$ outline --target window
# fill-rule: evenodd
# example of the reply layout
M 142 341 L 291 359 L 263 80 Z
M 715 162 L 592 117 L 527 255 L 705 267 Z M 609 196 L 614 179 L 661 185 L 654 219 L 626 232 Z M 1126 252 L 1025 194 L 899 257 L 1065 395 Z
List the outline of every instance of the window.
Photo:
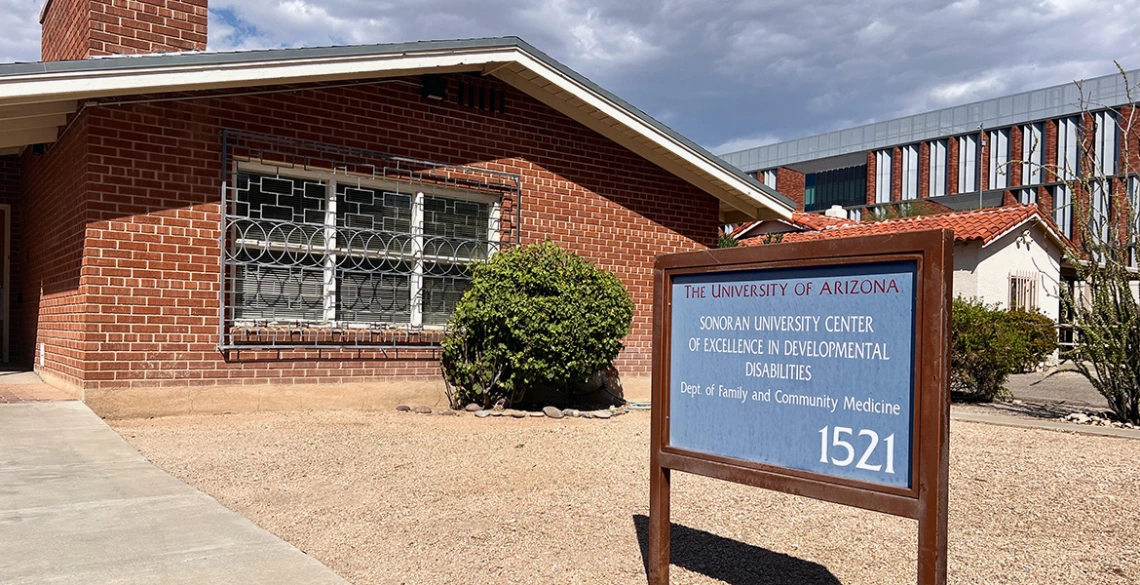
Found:
M 236 323 L 312 323 L 413 328 L 443 326 L 470 282 L 467 264 L 487 258 L 498 245 L 499 202 L 496 195 L 447 187 L 348 177 L 343 174 L 299 172 L 262 165 L 239 165 L 229 219 L 231 258 L 236 259 L 229 303 Z
M 977 191 L 978 138 L 975 134 L 958 137 L 959 154 L 958 159 L 958 193 L 965 193 Z
M 1057 120 L 1058 131 L 1057 142 L 1057 177 L 1063 181 L 1075 180 L 1080 172 L 1079 157 L 1079 139 L 1080 117 L 1071 117 Z
M 919 145 L 908 145 L 901 148 L 902 158 L 902 165 L 901 174 L 902 183 L 901 200 L 912 200 L 918 198 L 919 186 Z
M 1134 176 L 1128 177 L 1129 212 L 1133 222 L 1131 231 L 1130 254 L 1130 266 L 1133 268 L 1140 268 L 1140 237 L 1140 177 Z
M 1109 176 L 1116 174 L 1117 160 L 1119 155 L 1117 142 L 1118 126 L 1115 113 L 1110 111 L 1096 112 L 1093 116 L 1096 126 L 1094 136 L 1094 143 L 1093 147 L 1096 164 L 1096 171 L 1098 175 Z
M 777 173 L 775 169 L 770 169 L 758 174 L 758 178 L 761 178 L 761 182 L 765 185 L 773 189 L 777 189 Z
M 875 203 L 887 203 L 891 201 L 893 151 L 888 149 L 875 152 L 876 162 L 876 175 L 875 198 Z
M 1037 188 L 1023 188 L 1016 190 L 1017 199 L 1022 205 L 1037 204 Z
M 1067 185 L 1062 184 L 1054 187 L 1054 218 L 1058 227 L 1066 237 L 1072 238 L 1072 189 Z
M 1024 125 L 1022 129 L 1022 185 L 1038 185 L 1044 182 L 1042 178 L 1045 161 L 1044 132 L 1044 125 L 1039 123 Z
M 1105 252 L 1104 246 L 1109 243 L 1109 239 L 1112 187 L 1110 181 L 1105 179 L 1096 179 L 1089 182 L 1089 207 L 1088 228 L 1094 251 L 1094 255 L 1098 261 L 1103 261 Z
M 866 191 L 867 169 L 865 165 L 805 174 L 805 211 L 828 209 L 835 204 L 844 207 L 866 204 Z
M 946 195 L 948 190 L 947 173 L 948 163 L 947 140 L 937 140 L 930 142 L 930 163 L 929 186 L 929 196 L 933 197 Z
M 1016 272 L 1009 275 L 1009 309 L 1032 311 L 1038 309 L 1037 296 L 1039 277 L 1039 272 Z
M 1008 187 L 1010 152 L 1010 128 L 989 131 L 989 166 L 988 185 L 990 189 L 1003 189 Z

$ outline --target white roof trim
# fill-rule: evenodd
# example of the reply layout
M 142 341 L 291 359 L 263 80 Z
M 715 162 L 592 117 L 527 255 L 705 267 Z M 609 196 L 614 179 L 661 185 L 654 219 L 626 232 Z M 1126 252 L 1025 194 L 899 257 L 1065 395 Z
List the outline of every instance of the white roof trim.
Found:
M 982 245 L 983 249 L 1000 240 L 1010 233 L 1014 232 L 1023 226 L 1029 223 L 1040 226 L 1050 239 L 1061 248 L 1062 253 L 1069 248 L 1069 244 L 1053 229 L 1050 223 L 1044 220 L 1038 211 L 1001 233 L 995 236 L 989 241 Z
M 751 217 L 790 218 L 793 210 L 787 203 L 762 191 L 727 168 L 727 163 L 712 159 L 650 124 L 624 107 L 581 83 L 518 47 L 473 49 L 455 49 L 410 53 L 333 56 L 282 60 L 269 59 L 234 63 L 149 65 L 141 58 L 137 67 L 117 67 L 112 69 L 42 72 L 0 77 L 0 107 L 128 95 L 324 81 L 482 70 L 486 67 L 517 63 L 666 152 L 663 159 L 656 161 L 643 153 L 649 161 L 660 165 L 675 156 L 710 184 L 698 187 Z M 559 111 L 567 104 L 547 103 Z

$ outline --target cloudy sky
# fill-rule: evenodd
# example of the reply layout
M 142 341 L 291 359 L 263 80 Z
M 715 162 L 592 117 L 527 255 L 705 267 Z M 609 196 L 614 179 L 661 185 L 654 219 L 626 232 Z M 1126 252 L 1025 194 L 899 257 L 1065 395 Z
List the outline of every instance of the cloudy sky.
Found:
M 1110 73 L 1115 59 L 1129 69 L 1140 68 L 1140 0 L 958 0 L 772 0 L 733 2 L 721 0 L 256 0 L 211 0 L 210 51 L 517 35 L 715 152 L 720 153 L 970 101 Z M 0 0 L 0 61 L 35 61 L 39 51 L 38 12 L 44 0 Z

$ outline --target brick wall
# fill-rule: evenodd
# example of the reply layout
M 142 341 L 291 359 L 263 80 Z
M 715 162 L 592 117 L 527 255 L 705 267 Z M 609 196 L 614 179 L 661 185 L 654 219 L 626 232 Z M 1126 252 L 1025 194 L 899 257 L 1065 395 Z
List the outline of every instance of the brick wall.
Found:
M 405 359 L 361 359 L 354 351 L 317 357 L 303 352 L 285 354 L 246 352 L 223 355 L 217 351 L 219 198 L 221 143 L 219 132 L 225 128 L 366 149 L 453 164 L 474 165 L 523 175 L 521 240 L 525 243 L 549 238 L 615 272 L 630 290 L 636 306 L 633 328 L 618 364 L 624 376 L 644 377 L 649 374 L 653 256 L 715 245 L 719 203 L 712 197 L 507 85 L 500 85 L 508 97 L 505 115 L 422 99 L 416 78 L 404 83 L 386 83 L 255 96 L 217 98 L 89 109 L 85 115 L 90 151 L 84 254 L 79 288 L 87 302 L 83 340 L 87 358 L 77 376 L 87 388 L 147 387 L 168 385 L 279 382 L 354 382 L 381 376 L 389 378 L 438 378 L 438 362 L 430 352 Z
M 919 147 L 919 175 L 918 198 L 926 198 L 930 196 L 931 149 L 929 140 L 921 143 Z
M 202 51 L 206 49 L 208 17 L 206 0 L 48 0 L 42 13 L 41 61 L 79 60 L 94 56 L 117 54 L 140 54 L 185 51 Z
M 890 191 L 890 201 L 896 202 L 901 200 L 902 186 L 902 151 L 901 147 L 893 147 L 892 152 L 891 186 Z
M 1023 185 L 1023 163 L 1013 161 L 1021 161 L 1025 160 L 1028 153 L 1023 153 L 1024 139 L 1023 126 L 1019 125 L 1014 125 L 1010 131 L 1010 159 L 1011 163 L 1006 167 L 1009 179 L 1007 184 L 1011 187 Z
M 797 210 L 803 211 L 804 207 L 806 183 L 804 174 L 784 167 L 777 168 L 777 177 L 776 184 L 780 193 L 782 193 L 794 202 Z
M 79 282 L 83 259 L 84 229 L 87 204 L 84 195 L 87 184 L 87 122 L 81 118 L 58 142 L 50 146 L 45 154 L 37 155 L 26 149 L 22 161 L 22 185 L 20 199 L 20 237 L 23 249 L 13 264 L 13 271 L 20 275 L 23 302 L 12 305 L 22 321 L 18 359 L 29 364 L 35 359 L 36 369 L 40 371 L 38 343 L 44 346 L 44 369 L 65 382 L 77 385 L 82 380 L 86 349 L 84 331 L 88 306 Z
M 959 193 L 959 176 L 958 172 L 960 159 L 959 152 L 959 141 L 958 137 L 950 137 L 947 141 L 947 194 L 955 194 Z

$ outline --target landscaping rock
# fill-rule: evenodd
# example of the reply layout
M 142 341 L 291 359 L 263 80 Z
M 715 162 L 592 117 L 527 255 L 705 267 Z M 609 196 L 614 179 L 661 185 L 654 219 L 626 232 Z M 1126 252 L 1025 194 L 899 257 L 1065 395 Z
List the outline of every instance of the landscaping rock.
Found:
M 524 418 L 528 415 L 527 414 L 526 412 L 515 410 L 511 410 L 513 411 L 509 411 L 509 415 L 514 418 Z
M 592 413 L 593 418 L 604 419 L 608 419 L 612 418 L 613 414 L 610 410 L 600 410 Z
M 543 417 L 545 416 L 544 412 L 540 411 L 530 411 L 529 413 L 528 411 L 528 416 L 533 417 Z
M 479 404 L 471 403 L 465 406 L 465 410 L 468 412 L 476 412 L 482 410 L 482 408 Z
M 399 412 L 409 412 L 411 411 L 411 407 L 406 405 L 400 405 L 395 408 Z
M 492 417 L 501 417 L 505 414 L 503 410 L 494 410 L 489 411 Z
M 486 418 L 490 416 L 491 416 L 491 412 L 486 410 L 479 410 L 474 413 L 475 417 L 480 418 Z
M 433 410 L 429 407 L 425 406 L 416 406 L 411 411 L 417 414 L 431 414 Z
M 590 412 L 586 412 L 584 411 L 575 416 L 579 416 L 582 418 L 590 419 L 593 418 L 593 414 Z
M 565 418 L 563 417 L 565 416 L 564 412 L 552 406 L 547 406 L 542 411 L 544 415 L 550 418 L 557 419 Z

